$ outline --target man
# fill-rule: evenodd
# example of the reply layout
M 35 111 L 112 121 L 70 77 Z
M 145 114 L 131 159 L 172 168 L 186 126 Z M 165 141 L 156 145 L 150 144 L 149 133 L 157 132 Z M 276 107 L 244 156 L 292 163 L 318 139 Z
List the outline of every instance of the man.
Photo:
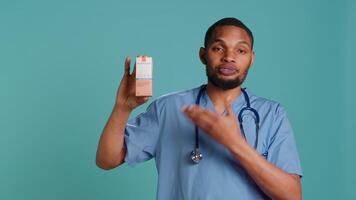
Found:
M 112 169 L 126 162 L 131 165 L 155 158 L 158 174 L 158 190 L 157 198 L 162 200 L 185 199 L 301 199 L 301 188 L 300 179 L 302 172 L 292 130 L 288 121 L 285 110 L 277 103 L 254 95 L 248 90 L 243 90 L 241 86 L 255 57 L 253 50 L 253 36 L 250 30 L 240 21 L 234 18 L 225 18 L 218 21 L 209 28 L 205 37 L 205 43 L 199 53 L 201 62 L 206 66 L 206 72 L 208 79 L 207 85 L 189 90 L 166 95 L 152 102 L 145 112 L 127 122 L 130 114 L 133 109 L 147 101 L 149 97 L 135 97 L 135 71 L 130 75 L 130 58 L 126 58 L 125 65 L 125 73 L 118 89 L 116 101 L 113 111 L 103 131 L 99 144 L 97 154 L 97 165 L 104 169 Z M 191 160 L 191 153 L 193 149 L 197 149 L 194 159 L 198 164 Z M 240 113 L 249 103 L 250 107 L 241 114 L 241 122 L 237 119 Z M 256 109 L 256 113 L 249 108 Z M 198 98 L 199 104 L 195 106 Z M 202 161 L 200 153 L 204 156 Z

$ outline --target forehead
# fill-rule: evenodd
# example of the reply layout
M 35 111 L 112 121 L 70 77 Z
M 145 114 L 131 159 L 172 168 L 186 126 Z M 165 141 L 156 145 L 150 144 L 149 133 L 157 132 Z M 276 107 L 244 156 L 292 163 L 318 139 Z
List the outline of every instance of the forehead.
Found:
M 251 39 L 247 32 L 243 29 L 239 27 L 233 26 L 227 25 L 229 26 L 220 26 L 214 29 L 211 39 L 209 43 L 214 42 L 214 40 L 219 39 L 220 39 L 226 42 L 239 42 L 243 41 L 247 43 L 251 46 Z

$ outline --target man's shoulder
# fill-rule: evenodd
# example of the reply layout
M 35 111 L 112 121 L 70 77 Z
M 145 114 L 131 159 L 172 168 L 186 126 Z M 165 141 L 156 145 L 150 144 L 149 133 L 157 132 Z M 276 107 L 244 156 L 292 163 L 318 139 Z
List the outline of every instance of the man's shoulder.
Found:
M 275 100 L 268 98 L 256 95 L 257 94 L 252 94 L 250 91 L 249 93 L 251 104 L 251 106 L 256 107 L 260 110 L 263 110 L 274 113 L 275 114 L 285 114 L 286 112 L 284 106 L 281 105 L 281 103 Z
M 168 93 L 161 96 L 156 99 L 156 101 L 161 102 L 174 101 L 187 100 L 194 99 L 195 96 L 199 89 L 199 87 L 195 87 L 190 89 L 182 90 L 177 91 Z
M 177 91 L 168 93 L 161 96 L 160 96 L 151 103 L 159 108 L 168 107 L 166 106 L 173 107 L 171 106 L 175 107 L 183 105 L 189 105 L 195 102 L 195 99 L 199 90 L 200 87 L 190 88 L 192 89 L 181 90 Z
M 262 104 L 273 105 L 277 105 L 280 103 L 276 101 L 269 98 L 260 96 L 255 94 L 250 93 L 250 95 L 249 93 L 251 103 Z

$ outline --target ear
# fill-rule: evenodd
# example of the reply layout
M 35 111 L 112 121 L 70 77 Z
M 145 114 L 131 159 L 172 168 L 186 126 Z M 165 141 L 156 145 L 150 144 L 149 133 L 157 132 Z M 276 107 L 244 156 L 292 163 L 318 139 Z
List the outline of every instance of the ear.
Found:
M 255 59 L 255 52 L 253 50 L 251 59 L 250 68 L 253 64 Z
M 206 55 L 205 48 L 201 47 L 199 51 L 199 56 L 201 61 L 205 66 L 207 62 L 205 57 Z

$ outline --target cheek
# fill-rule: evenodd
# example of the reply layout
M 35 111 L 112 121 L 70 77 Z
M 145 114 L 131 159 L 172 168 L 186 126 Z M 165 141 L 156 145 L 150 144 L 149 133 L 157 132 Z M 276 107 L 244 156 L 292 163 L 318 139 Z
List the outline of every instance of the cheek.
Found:
M 242 66 L 247 66 L 251 65 L 252 61 L 252 56 L 244 56 L 240 58 L 240 64 L 244 65 Z
M 209 53 L 208 55 L 207 53 L 207 61 L 212 63 L 215 62 L 219 61 L 220 59 L 220 55 L 218 54 Z
M 241 77 L 243 77 L 247 75 L 249 68 L 248 67 L 241 70 Z

